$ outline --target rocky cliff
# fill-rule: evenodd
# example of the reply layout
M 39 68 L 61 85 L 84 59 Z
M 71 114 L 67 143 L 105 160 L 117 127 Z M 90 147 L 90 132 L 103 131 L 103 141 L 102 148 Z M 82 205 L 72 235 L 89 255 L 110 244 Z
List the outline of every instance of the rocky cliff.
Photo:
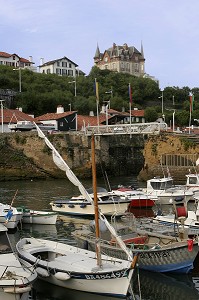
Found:
M 54 163 L 52 159 L 51 151 L 42 139 L 38 137 L 37 132 L 29 132 L 5 133 L 0 135 L 0 180 L 16 180 L 21 179 L 44 178 L 52 177 L 53 178 L 65 178 L 65 173 L 58 168 Z M 144 145 L 144 141 L 142 136 L 138 136 L 131 138 L 124 136 L 114 135 L 116 136 L 100 136 L 96 137 L 96 156 L 97 172 L 101 177 L 103 170 L 113 176 L 135 174 L 137 175 L 142 168 L 144 161 L 142 152 Z M 49 139 L 62 156 L 63 158 L 78 177 L 82 178 L 91 177 L 91 144 L 90 137 L 80 133 L 71 132 L 69 133 L 48 135 Z

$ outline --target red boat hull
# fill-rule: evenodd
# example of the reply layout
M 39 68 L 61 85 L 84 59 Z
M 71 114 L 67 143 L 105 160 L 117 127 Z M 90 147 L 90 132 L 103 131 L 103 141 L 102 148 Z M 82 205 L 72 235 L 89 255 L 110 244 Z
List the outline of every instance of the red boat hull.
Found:
M 130 208 L 152 208 L 155 204 L 155 202 L 153 200 L 149 199 L 134 199 L 130 202 L 129 207 Z

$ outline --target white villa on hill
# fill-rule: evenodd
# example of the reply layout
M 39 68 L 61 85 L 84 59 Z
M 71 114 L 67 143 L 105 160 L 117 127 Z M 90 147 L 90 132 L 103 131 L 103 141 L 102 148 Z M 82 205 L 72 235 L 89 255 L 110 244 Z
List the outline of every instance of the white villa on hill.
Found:
M 52 74 L 56 74 L 62 76 L 71 76 L 75 77 L 77 72 L 77 69 L 75 69 L 79 66 L 77 64 L 66 57 L 62 57 L 64 58 L 57 59 L 50 61 L 44 63 L 44 59 L 42 58 L 40 62 L 39 71 L 41 73 Z
M 13 67 L 14 68 L 18 68 L 25 69 L 27 68 L 33 71 L 36 71 L 36 68 L 32 65 L 34 65 L 34 62 L 32 60 L 32 56 L 29 56 L 29 59 L 26 59 L 16 54 L 15 53 L 11 54 L 4 52 L 0 52 L 0 65 L 4 65 Z

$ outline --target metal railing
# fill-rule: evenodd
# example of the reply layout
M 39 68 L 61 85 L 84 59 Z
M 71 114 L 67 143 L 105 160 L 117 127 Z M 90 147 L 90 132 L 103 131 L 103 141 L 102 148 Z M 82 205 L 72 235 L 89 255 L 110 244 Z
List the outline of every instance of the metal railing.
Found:
M 92 135 L 90 134 L 101 135 L 122 135 L 143 134 L 159 134 L 161 130 L 162 131 L 166 131 L 167 129 L 167 125 L 168 124 L 164 123 L 152 122 L 154 123 L 145 123 L 125 124 L 104 125 L 94 126 L 86 126 L 84 130 L 86 135 Z

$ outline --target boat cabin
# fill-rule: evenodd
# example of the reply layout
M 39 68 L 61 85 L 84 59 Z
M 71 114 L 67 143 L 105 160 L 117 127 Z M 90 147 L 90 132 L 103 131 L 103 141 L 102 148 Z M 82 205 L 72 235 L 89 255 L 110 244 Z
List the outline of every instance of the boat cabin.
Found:
M 173 179 L 171 177 L 159 178 L 161 177 L 156 177 L 147 181 L 147 191 L 154 190 L 165 190 L 173 187 Z
M 190 174 L 186 175 L 187 179 L 186 182 L 186 186 L 199 186 L 199 175 L 197 174 Z

